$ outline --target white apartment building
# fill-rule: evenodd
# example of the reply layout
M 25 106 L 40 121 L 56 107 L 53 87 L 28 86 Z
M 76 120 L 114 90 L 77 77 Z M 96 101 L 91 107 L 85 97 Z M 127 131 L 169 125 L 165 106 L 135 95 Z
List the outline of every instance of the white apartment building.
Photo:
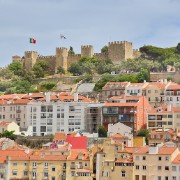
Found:
M 41 135 L 43 136 L 49 134 L 53 134 L 56 132 L 66 132 L 66 133 L 78 130 L 82 130 L 86 129 L 86 116 L 87 106 L 91 103 L 90 99 L 79 96 L 76 93 L 73 98 L 73 96 L 67 96 L 61 97 L 57 100 L 50 100 L 50 96 L 49 98 L 47 94 L 46 100 L 33 102 L 28 103 L 27 108 L 27 117 L 28 125 L 33 127 L 33 135 Z
M 150 83 L 143 82 L 145 83 L 130 83 L 127 87 L 126 85 L 125 91 L 125 95 L 128 96 L 142 96 L 143 92 L 143 89 Z
M 165 101 L 171 104 L 172 106 L 176 107 L 180 107 L 180 85 L 176 84 L 169 84 L 171 85 L 167 86 L 165 95 L 166 97 Z

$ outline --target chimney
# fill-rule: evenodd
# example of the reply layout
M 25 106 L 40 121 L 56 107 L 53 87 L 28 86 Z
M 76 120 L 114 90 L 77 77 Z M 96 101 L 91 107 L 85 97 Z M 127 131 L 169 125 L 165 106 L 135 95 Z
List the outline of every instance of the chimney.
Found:
M 50 102 L 50 92 L 47 92 L 46 95 L 46 102 Z
M 78 102 L 78 93 L 74 93 L 74 101 L 77 102 Z
M 171 111 L 172 107 L 171 103 L 168 103 L 167 106 L 167 111 Z

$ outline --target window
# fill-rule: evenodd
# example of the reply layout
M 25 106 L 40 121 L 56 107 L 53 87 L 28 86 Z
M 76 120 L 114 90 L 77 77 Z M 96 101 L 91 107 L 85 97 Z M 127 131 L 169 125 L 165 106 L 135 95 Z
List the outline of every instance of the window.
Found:
M 176 171 L 176 166 L 172 166 L 172 171 Z
M 136 160 L 139 160 L 139 156 L 136 156 Z
M 32 165 L 34 167 L 36 167 L 36 162 L 33 162 Z
M 28 170 L 24 171 L 24 176 L 28 176 L 28 171 L 26 171 Z
M 165 166 L 165 170 L 169 171 L 169 166 Z
M 158 180 L 161 180 L 161 176 L 158 176 Z
M 45 162 L 44 165 L 44 167 L 48 167 L 48 162 Z
M 17 166 L 17 162 L 15 162 L 14 161 L 13 166 Z
M 172 118 L 174 116 L 172 115 L 168 115 L 168 118 Z
M 126 177 L 126 172 L 124 171 L 122 171 L 121 174 L 122 177 Z
M 168 121 L 168 125 L 172 125 L 172 122 L 170 121 Z
M 52 171 L 55 172 L 55 167 L 52 167 Z
M 161 161 L 163 159 L 160 157 L 158 157 L 158 160 Z
M 155 90 L 155 93 L 158 93 L 158 90 Z
M 146 170 L 146 166 L 143 166 L 143 170 Z
M 45 178 L 48 177 L 48 172 L 46 171 L 45 170 L 44 175 Z
M 143 156 L 143 160 L 146 160 L 146 156 Z
M 52 176 L 52 180 L 55 180 L 55 178 L 56 177 Z
M 26 163 L 25 161 L 24 166 L 27 166 L 27 162 Z
M 33 171 L 32 174 L 33 178 L 36 178 L 36 171 Z
M 160 166 L 158 166 L 157 169 L 160 170 L 163 168 Z
M 165 160 L 168 161 L 169 159 L 168 155 L 167 157 L 166 155 Z
M 17 176 L 17 170 L 13 170 L 12 173 L 13 176 Z
M 172 180 L 176 180 L 176 176 L 174 176 L 173 175 Z
M 139 170 L 139 165 L 136 165 L 136 170 Z
M 148 90 L 148 93 L 151 93 L 151 90 Z
M 168 180 L 168 176 L 165 176 L 165 180 Z

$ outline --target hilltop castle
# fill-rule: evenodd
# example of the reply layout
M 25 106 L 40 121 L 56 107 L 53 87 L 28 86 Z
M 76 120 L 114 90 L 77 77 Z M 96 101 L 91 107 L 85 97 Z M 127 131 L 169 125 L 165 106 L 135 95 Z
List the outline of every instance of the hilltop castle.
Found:
M 50 67 L 51 74 L 52 74 L 56 73 L 57 69 L 57 67 L 61 66 L 66 70 L 68 69 L 71 64 L 79 61 L 81 57 L 94 57 L 100 60 L 107 59 L 111 59 L 114 64 L 118 64 L 123 60 L 139 57 L 140 56 L 140 52 L 138 50 L 134 50 L 131 42 L 123 41 L 116 41 L 114 42 L 109 42 L 107 48 L 108 46 L 108 51 L 104 53 L 94 53 L 93 46 L 91 45 L 81 46 L 81 54 L 68 54 L 68 49 L 63 47 L 57 48 L 56 49 L 56 54 L 53 56 L 42 56 L 37 53 L 39 52 L 33 51 L 25 51 L 25 53 L 23 57 L 17 56 L 17 55 L 12 57 L 12 61 L 15 62 L 19 62 L 23 64 L 24 68 L 28 71 L 30 71 L 36 62 L 43 60 L 47 61 L 49 63 Z

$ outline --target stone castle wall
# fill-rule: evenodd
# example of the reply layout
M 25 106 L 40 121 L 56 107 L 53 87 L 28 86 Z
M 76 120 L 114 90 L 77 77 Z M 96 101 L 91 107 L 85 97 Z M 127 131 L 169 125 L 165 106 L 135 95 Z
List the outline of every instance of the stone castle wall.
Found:
M 94 53 L 93 46 L 91 45 L 81 46 L 81 54 L 69 55 L 68 54 L 68 50 L 67 48 L 59 47 L 61 48 L 56 48 L 56 52 L 55 56 L 39 56 L 37 52 L 35 51 L 26 51 L 24 57 L 22 58 L 19 56 L 13 56 L 12 59 L 13 62 L 17 61 L 23 63 L 24 68 L 28 71 L 31 71 L 34 65 L 37 61 L 44 60 L 48 62 L 50 66 L 50 68 L 51 74 L 56 73 L 59 66 L 61 66 L 66 70 L 69 68 L 72 63 L 74 63 L 78 62 L 81 58 L 82 57 L 86 57 L 90 58 L 94 57 L 100 60 L 107 59 L 111 59 L 114 64 L 119 64 L 123 60 L 129 59 L 140 56 L 140 52 L 137 50 L 133 50 L 132 44 L 131 42 L 123 41 L 117 41 L 113 42 L 109 42 L 108 47 L 108 52 L 106 53 Z
M 38 56 L 37 60 L 35 61 L 37 62 L 42 61 L 46 61 L 48 63 L 49 67 L 49 73 L 53 75 L 55 72 L 55 67 L 54 69 L 56 61 L 56 56 Z

